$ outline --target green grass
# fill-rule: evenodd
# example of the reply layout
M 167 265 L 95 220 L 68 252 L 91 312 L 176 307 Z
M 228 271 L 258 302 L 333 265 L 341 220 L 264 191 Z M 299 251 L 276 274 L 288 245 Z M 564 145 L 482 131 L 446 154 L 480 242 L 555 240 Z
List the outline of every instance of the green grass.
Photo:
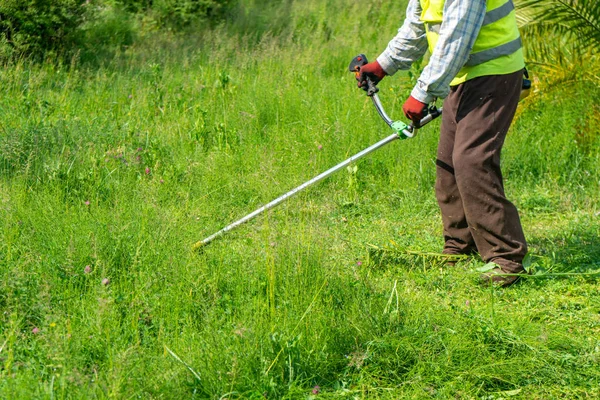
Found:
M 503 165 L 508 196 L 518 205 L 531 249 L 534 275 L 513 288 L 498 290 L 477 285 L 479 259 L 464 259 L 451 269 L 435 254 L 442 247 L 441 222 L 433 191 L 437 122 L 424 129 L 415 139 L 394 143 L 359 162 L 355 174 L 343 171 L 216 241 L 199 254 L 190 252 L 191 245 L 390 133 L 346 69 L 350 59 L 361 50 L 374 57 L 396 29 L 404 10 L 374 2 L 366 13 L 358 5 L 312 0 L 302 5 L 288 1 L 273 9 L 251 9 L 234 24 L 188 38 L 162 34 L 143 40 L 111 59 L 70 65 L 17 63 L 3 67 L 0 82 L 0 398 L 382 398 L 527 398 L 600 398 L 600 298 L 596 272 L 600 267 L 600 165 L 598 108 L 599 90 L 581 85 L 555 90 L 523 106 L 505 145 Z M 381 96 L 389 113 L 397 118 L 412 83 L 405 73 L 383 82 Z

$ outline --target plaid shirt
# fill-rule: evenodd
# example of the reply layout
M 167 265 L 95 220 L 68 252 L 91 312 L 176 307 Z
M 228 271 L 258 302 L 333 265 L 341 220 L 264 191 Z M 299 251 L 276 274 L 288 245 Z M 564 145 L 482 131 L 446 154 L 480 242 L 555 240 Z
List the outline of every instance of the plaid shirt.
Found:
M 430 103 L 436 98 L 444 98 L 448 95 L 450 83 L 466 62 L 481 28 L 486 12 L 486 0 L 445 0 L 443 12 L 444 16 L 439 35 L 439 39 L 427 65 L 420 76 L 411 94 L 416 99 L 424 103 Z M 424 23 L 420 19 L 422 9 L 419 0 L 410 0 L 406 14 L 406 18 L 398 33 L 389 43 L 386 50 L 376 59 L 387 74 L 392 75 L 397 71 L 409 69 L 412 63 L 423 56 L 428 47 Z

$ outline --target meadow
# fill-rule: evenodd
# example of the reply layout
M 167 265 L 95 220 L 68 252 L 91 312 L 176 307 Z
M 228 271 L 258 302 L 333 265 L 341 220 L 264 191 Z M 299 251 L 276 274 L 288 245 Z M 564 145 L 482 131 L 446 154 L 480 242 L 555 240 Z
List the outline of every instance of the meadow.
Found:
M 391 133 L 346 68 L 360 51 L 375 59 L 401 24 L 405 3 L 308 0 L 255 4 L 219 26 L 182 33 L 149 31 L 129 46 L 72 58 L 71 62 L 15 60 L 1 67 L 0 79 L 0 398 L 81 399 L 319 399 L 507 399 L 600 398 L 600 88 L 582 81 L 549 86 L 550 76 L 536 76 L 536 92 L 522 103 L 504 148 L 502 164 L 507 195 L 518 207 L 531 250 L 526 264 L 533 275 L 506 290 L 478 285 L 483 260 L 476 257 L 461 258 L 451 268 L 440 255 L 443 229 L 434 194 L 435 159 L 439 122 L 430 123 L 413 139 L 395 142 L 210 244 L 200 253 L 190 251 L 193 244 Z M 389 114 L 396 119 L 422 65 L 382 81 L 380 96 Z

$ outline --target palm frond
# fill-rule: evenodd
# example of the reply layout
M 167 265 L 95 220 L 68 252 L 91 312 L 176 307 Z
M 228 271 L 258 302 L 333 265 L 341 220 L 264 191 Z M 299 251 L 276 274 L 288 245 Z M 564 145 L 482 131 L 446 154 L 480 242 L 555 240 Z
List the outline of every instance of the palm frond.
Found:
M 600 0 L 514 0 L 517 10 L 517 18 L 523 38 L 525 54 L 528 64 L 534 66 L 537 71 L 543 72 L 547 81 L 546 90 L 559 83 L 564 84 L 585 80 L 600 83 L 600 78 L 592 72 L 600 65 Z
M 567 42 L 573 45 L 576 50 L 584 53 L 590 50 L 594 51 L 600 48 L 600 2 L 596 0 L 517 0 L 516 3 L 518 20 L 523 33 L 526 38 L 548 43 L 549 35 L 559 40 L 559 46 Z

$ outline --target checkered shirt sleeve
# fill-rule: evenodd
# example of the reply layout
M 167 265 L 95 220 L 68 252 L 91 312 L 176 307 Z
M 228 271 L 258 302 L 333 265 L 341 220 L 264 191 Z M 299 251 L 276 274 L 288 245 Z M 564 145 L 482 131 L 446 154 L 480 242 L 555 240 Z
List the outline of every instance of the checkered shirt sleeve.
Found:
M 430 103 L 436 98 L 445 98 L 449 92 L 449 84 L 466 62 L 480 30 L 486 13 L 486 0 L 446 0 L 444 6 L 444 17 L 440 28 L 439 39 L 430 57 L 429 62 L 421 74 L 411 94 L 415 98 L 424 103 Z M 409 69 L 412 63 L 424 55 L 427 49 L 427 42 L 424 23 L 419 19 L 422 11 L 419 0 L 410 0 L 407 10 L 406 18 L 398 33 L 389 43 L 386 49 L 377 59 L 384 70 L 391 75 L 400 70 Z

